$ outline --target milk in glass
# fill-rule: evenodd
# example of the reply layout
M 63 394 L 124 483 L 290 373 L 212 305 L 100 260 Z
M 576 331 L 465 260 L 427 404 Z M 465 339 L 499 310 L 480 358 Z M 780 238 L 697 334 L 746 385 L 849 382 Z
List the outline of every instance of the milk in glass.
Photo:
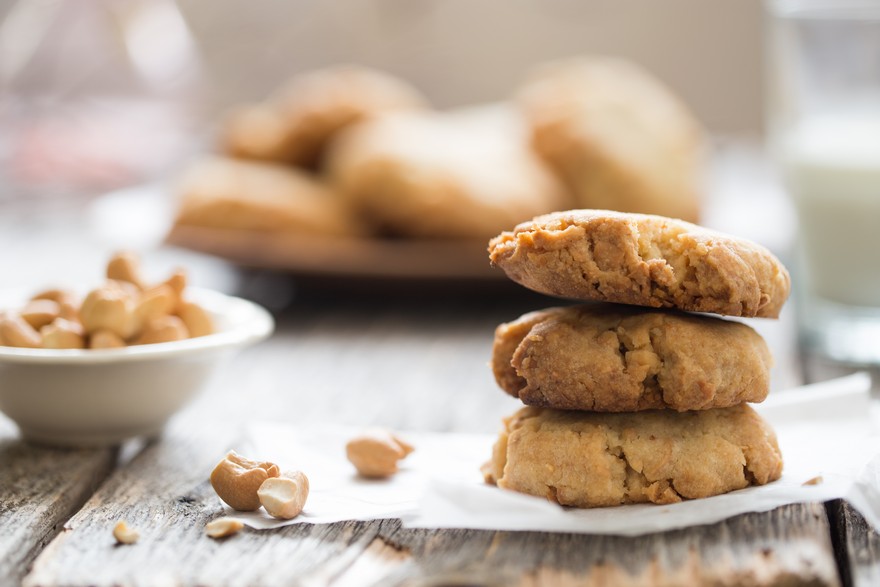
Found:
M 880 307 L 880 103 L 876 109 L 817 115 L 802 121 L 787 132 L 781 143 L 781 157 L 786 184 L 798 211 L 804 276 L 807 285 L 814 294 L 832 302 L 851 305 Z

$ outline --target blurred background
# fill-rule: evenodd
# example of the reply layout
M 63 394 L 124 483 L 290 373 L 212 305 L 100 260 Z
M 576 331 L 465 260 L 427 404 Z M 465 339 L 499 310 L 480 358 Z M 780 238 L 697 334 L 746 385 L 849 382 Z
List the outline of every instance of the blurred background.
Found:
M 49 273 L 61 281 L 81 278 L 81 258 L 103 259 L 122 246 L 149 252 L 147 266 L 189 265 L 202 285 L 247 293 L 277 310 L 288 305 L 300 289 L 287 272 L 261 271 L 190 250 L 161 246 L 175 207 L 165 188 L 199 154 L 216 150 L 223 119 L 234 105 L 261 102 L 293 75 L 341 63 L 354 63 L 381 69 L 413 85 L 439 110 L 508 99 L 537 65 L 560 58 L 582 55 L 612 55 L 636 62 L 668 86 L 706 129 L 710 145 L 700 223 L 762 242 L 794 268 L 797 216 L 766 146 L 771 112 L 767 80 L 780 78 L 767 33 L 773 27 L 765 3 L 755 0 L 561 0 L 557 2 L 483 0 L 255 1 L 245 4 L 223 0 L 0 0 L 0 287 L 39 282 Z M 780 348 L 786 384 L 800 381 L 794 348 L 795 319 L 788 309 L 780 325 L 763 322 L 758 328 Z
M 60 281 L 81 278 L 82 257 L 105 258 L 115 248 L 154 249 L 167 225 L 170 208 L 155 209 L 141 197 L 102 203 L 107 192 L 175 179 L 195 155 L 216 149 L 218 129 L 225 114 L 237 104 L 262 100 L 295 74 L 340 63 L 355 63 L 382 69 L 414 85 L 438 109 L 508 99 L 536 66 L 554 59 L 582 55 L 611 55 L 631 59 L 651 72 L 683 100 L 709 132 L 716 147 L 730 156 L 709 163 L 715 166 L 702 219 L 782 249 L 790 235 L 790 212 L 760 154 L 764 117 L 764 7 L 758 0 L 568 1 L 553 2 L 484 0 L 258 1 L 246 3 L 210 0 L 0 0 L 0 238 L 6 243 L 0 254 L 1 285 L 38 282 L 51 273 Z M 144 261 L 162 268 L 177 261 L 192 266 L 198 283 L 227 290 L 243 286 L 237 268 L 211 257 L 160 247 Z M 776 219 L 770 226 L 755 226 L 749 201 L 772 211 Z M 273 274 L 258 274 L 243 281 L 276 283 L 270 290 L 292 292 Z M 45 260 L 40 264 L 15 261 L 38 256 Z M 286 293 L 271 302 L 284 306 Z
M 308 69 L 340 62 L 355 61 L 391 72 L 415 84 L 440 108 L 499 100 L 509 95 L 532 67 L 551 60 L 581 54 L 616 55 L 637 61 L 672 87 L 712 131 L 722 133 L 759 133 L 762 127 L 762 4 L 756 0 L 702 2 L 698 0 L 626 1 L 597 0 L 556 2 L 481 0 L 423 1 L 387 0 L 356 3 L 334 0 L 327 2 L 255 2 L 245 14 L 220 9 L 218 3 L 204 1 L 183 2 L 179 5 L 202 51 L 206 80 L 217 93 L 208 101 L 211 111 L 235 102 L 263 96 L 277 85 L 277 73 Z M 285 35 L 271 34 L 278 22 L 285 24 Z
M 222 113 L 239 102 L 263 99 L 292 74 L 339 63 L 358 63 L 385 70 L 414 84 L 440 109 L 509 97 L 533 66 L 557 58 L 583 54 L 615 55 L 635 60 L 672 87 L 713 134 L 759 137 L 763 127 L 762 4 L 757 1 L 642 0 L 577 2 L 427 1 L 383 0 L 363 2 L 328 1 L 250 2 L 245 9 L 237 2 L 198 0 L 1 0 L 0 5 L 0 80 L 4 170 L 7 180 L 20 184 L 56 184 L 104 187 L 148 179 L 178 166 L 181 156 L 208 143 Z

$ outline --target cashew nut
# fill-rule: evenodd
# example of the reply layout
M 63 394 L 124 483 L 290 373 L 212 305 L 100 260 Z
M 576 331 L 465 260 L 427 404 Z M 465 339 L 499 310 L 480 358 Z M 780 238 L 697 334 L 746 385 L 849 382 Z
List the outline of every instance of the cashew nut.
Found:
M 75 306 L 78 305 L 78 297 L 72 291 L 61 289 L 49 289 L 40 292 L 31 297 L 31 301 L 46 299 L 60 304 L 69 303 Z
M 114 255 L 108 263 L 106 273 L 108 279 L 130 283 L 136 286 L 140 290 L 144 289 L 144 282 L 141 275 L 140 264 L 139 258 L 133 253 L 129 252 L 121 252 Z
M 172 311 L 176 304 L 176 299 L 174 291 L 167 285 L 163 284 L 147 290 L 146 290 L 138 301 L 134 310 L 135 331 L 142 331 L 145 326 L 155 319 L 169 315 Z
M 175 294 L 175 303 L 174 308 L 177 309 L 183 298 L 183 293 L 187 285 L 187 281 L 186 272 L 182 269 L 176 269 L 169 278 L 162 283 L 169 286 Z
M 413 451 L 413 447 L 385 429 L 371 429 L 348 442 L 346 446 L 347 459 L 354 465 L 360 475 L 372 478 L 382 478 L 390 476 L 398 471 L 398 461 L 404 458 Z
M 182 294 L 187 284 L 187 279 L 185 270 L 178 268 L 172 274 L 164 283 L 172 287 L 172 288 L 178 295 Z
M 139 336 L 134 340 L 132 344 L 140 345 L 145 344 L 152 344 L 182 340 L 188 338 L 188 333 L 186 327 L 181 319 L 175 316 L 161 316 L 148 322 Z
M 9 313 L 0 319 L 0 339 L 8 346 L 27 348 L 39 348 L 42 344 L 41 336 L 33 327 L 17 314 Z
M 232 508 L 241 511 L 254 511 L 260 508 L 260 500 L 257 491 L 266 479 L 280 476 L 277 465 L 267 462 L 256 462 L 239 455 L 234 451 L 230 451 L 223 460 L 218 463 L 212 472 L 210 478 L 212 486 L 219 497 Z
M 114 332 L 107 330 L 97 330 L 90 335 L 89 340 L 89 348 L 94 349 L 104 349 L 125 347 L 126 345 L 125 341 Z
M 281 519 L 293 519 L 302 512 L 309 493 L 309 482 L 305 474 L 299 471 L 295 471 L 276 477 L 266 479 L 258 489 L 259 500 L 262 505 L 271 516 Z
M 213 320 L 206 310 L 193 302 L 185 301 L 180 304 L 178 311 L 178 315 L 186 326 L 191 337 L 198 337 L 208 335 L 214 332 Z
M 133 544 L 138 541 L 140 535 L 138 531 L 133 528 L 129 527 L 126 521 L 120 519 L 113 528 L 113 535 L 119 544 Z
M 63 318 L 57 318 L 51 323 L 43 327 L 40 331 L 42 338 L 43 347 L 49 349 L 80 349 L 85 348 L 85 340 L 82 326 L 78 323 L 67 320 Z
M 224 538 L 235 534 L 242 530 L 244 526 L 242 522 L 233 518 L 225 517 L 220 517 L 206 524 L 205 529 L 205 534 L 212 538 Z
M 125 340 L 134 334 L 135 322 L 133 318 L 134 300 L 128 291 L 117 285 L 125 282 L 109 282 L 103 286 L 92 291 L 87 296 L 81 306 L 79 315 L 86 332 L 90 333 L 100 330 L 110 330 Z
M 38 330 L 44 326 L 50 323 L 60 315 L 60 303 L 46 299 L 29 301 L 22 309 L 20 314 L 23 319 L 34 328 Z
M 56 289 L 49 289 L 38 293 L 31 298 L 30 303 L 46 300 L 54 302 L 58 304 L 58 316 L 73 321 L 79 321 L 79 309 L 80 301 L 76 294 L 68 290 Z
M 59 302 L 59 315 L 60 317 L 71 321 L 80 322 L 78 305 L 70 301 Z

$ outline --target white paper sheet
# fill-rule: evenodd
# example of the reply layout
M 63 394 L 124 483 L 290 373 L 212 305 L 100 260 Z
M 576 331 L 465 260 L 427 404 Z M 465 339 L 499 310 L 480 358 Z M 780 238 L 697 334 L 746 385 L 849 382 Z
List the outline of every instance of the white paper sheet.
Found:
M 401 433 L 401 437 L 415 446 L 416 450 L 400 463 L 400 471 L 388 480 L 370 480 L 359 477 L 345 455 L 345 443 L 359 433 L 360 429 L 341 427 L 291 427 L 274 423 L 254 423 L 248 427 L 249 445 L 239 450 L 242 454 L 277 463 L 282 470 L 301 470 L 309 477 L 310 493 L 303 513 L 292 521 L 275 520 L 263 511 L 244 513 L 228 509 L 227 515 L 237 518 L 252 528 L 263 529 L 299 523 L 330 523 L 338 521 L 412 517 L 418 510 L 420 502 L 435 477 L 444 479 L 453 484 L 467 486 L 482 482 L 479 468 L 489 455 L 494 439 L 489 435 L 418 433 Z
M 402 434 L 417 450 L 401 463 L 401 471 L 389 480 L 372 481 L 359 478 L 345 458 L 344 444 L 359 431 L 348 428 L 297 428 L 258 422 L 249 427 L 250 445 L 245 453 L 276 462 L 283 468 L 304 470 L 310 479 L 311 492 L 303 514 L 291 521 L 276 521 L 263 512 L 243 514 L 229 510 L 228 514 L 257 529 L 300 523 L 330 523 L 335 521 L 401 518 L 407 527 L 556 531 L 630 536 L 716 522 L 742 513 L 768 511 L 784 504 L 846 498 L 875 526 L 880 528 L 880 440 L 872 426 L 869 377 L 862 374 L 771 395 L 770 400 L 756 407 L 775 427 L 786 464 L 780 481 L 715 497 L 664 506 L 634 505 L 583 510 L 564 508 L 545 500 L 484 485 L 478 467 L 488 459 L 495 438 L 491 435 L 416 433 Z M 822 477 L 819 484 L 803 485 L 807 480 Z

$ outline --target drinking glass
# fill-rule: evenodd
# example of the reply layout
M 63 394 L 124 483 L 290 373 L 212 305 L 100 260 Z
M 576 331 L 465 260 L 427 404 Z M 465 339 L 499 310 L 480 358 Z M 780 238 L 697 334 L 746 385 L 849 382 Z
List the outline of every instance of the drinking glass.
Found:
M 880 365 L 880 0 L 772 0 L 767 4 L 768 124 L 769 148 L 782 173 L 785 186 L 797 212 L 799 224 L 796 261 L 793 272 L 800 338 L 805 350 L 842 363 L 858 365 Z

